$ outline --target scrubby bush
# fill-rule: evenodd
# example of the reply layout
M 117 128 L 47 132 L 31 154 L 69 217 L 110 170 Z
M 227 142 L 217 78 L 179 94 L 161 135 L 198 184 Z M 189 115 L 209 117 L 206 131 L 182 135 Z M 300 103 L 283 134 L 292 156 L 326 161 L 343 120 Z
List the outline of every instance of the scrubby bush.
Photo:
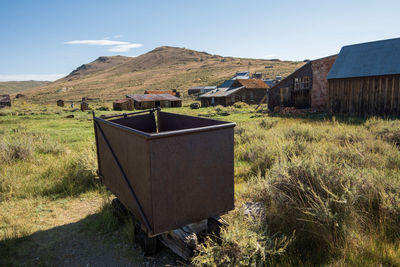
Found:
M 0 164 L 5 163 L 10 164 L 18 160 L 25 160 L 29 158 L 32 154 L 33 151 L 32 146 L 32 139 L 27 136 L 21 136 L 21 138 L 16 139 L 4 140 L 0 140 Z
M 229 226 L 221 230 L 221 239 L 209 238 L 198 248 L 199 253 L 193 258 L 192 262 L 197 266 L 254 266 L 271 265 L 285 252 L 287 247 L 293 240 L 293 236 L 287 236 L 280 234 L 272 234 L 265 223 L 259 220 L 246 217 L 243 214 L 237 213 Z
M 388 265 L 398 262 L 393 255 L 398 251 L 400 235 L 400 153 L 397 140 L 397 121 L 387 121 L 379 119 L 369 119 L 364 125 L 344 124 L 337 121 L 327 122 L 306 122 L 302 124 L 290 119 L 274 124 L 269 117 L 260 122 L 240 124 L 235 130 L 235 157 L 241 169 L 248 169 L 247 185 L 242 185 L 236 201 L 238 206 L 227 218 L 229 225 L 222 232 L 221 240 L 207 241 L 192 262 L 197 265 L 252 265 L 256 266 L 281 265 L 318 265 L 333 262 L 356 262 L 358 258 L 375 249 L 373 259 L 369 260 L 371 265 L 382 264 L 382 259 L 377 255 L 383 255 L 385 246 L 393 251 L 387 258 Z M 259 219 L 260 227 L 255 230 L 250 223 L 240 217 L 241 204 L 246 201 L 264 203 L 266 211 L 265 216 Z M 279 257 L 270 256 L 263 257 L 264 246 L 256 242 L 260 240 L 270 240 L 274 233 L 291 241 L 280 250 Z M 372 236 L 386 245 L 377 248 L 374 242 L 361 243 Z M 295 232 L 295 239 L 289 238 Z M 241 225 L 240 219 L 247 223 Z M 266 228 L 268 232 L 259 230 Z
M 234 108 L 248 108 L 249 106 L 247 103 L 243 102 L 235 102 L 233 105 Z

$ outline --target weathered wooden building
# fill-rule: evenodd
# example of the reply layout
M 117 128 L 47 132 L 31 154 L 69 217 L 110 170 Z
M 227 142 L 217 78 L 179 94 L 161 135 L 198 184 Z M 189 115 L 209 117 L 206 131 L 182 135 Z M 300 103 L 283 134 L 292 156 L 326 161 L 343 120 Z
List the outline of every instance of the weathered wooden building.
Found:
M 201 106 L 204 107 L 218 105 L 228 106 L 240 101 L 250 104 L 258 104 L 265 96 L 269 87 L 264 81 L 257 79 L 237 79 L 235 80 L 229 80 L 229 83 L 225 82 L 223 84 L 228 84 L 228 87 L 219 87 L 214 90 L 204 94 L 200 96 L 201 102 Z
M 64 101 L 60 99 L 58 100 L 57 101 L 57 106 L 62 107 L 64 107 Z
M 134 105 L 133 102 L 134 102 L 132 98 L 127 98 L 123 99 L 120 99 L 113 102 L 113 110 L 132 110 L 134 109 Z
M 80 105 L 81 111 L 84 111 L 89 110 L 89 106 L 88 102 L 84 101 L 81 101 Z
M 277 106 L 281 107 L 314 108 L 320 110 L 328 110 L 329 94 L 327 76 L 328 73 L 336 59 L 336 55 L 334 55 L 310 61 L 309 61 L 290 75 L 275 85 L 269 90 L 268 99 L 268 107 L 272 110 Z
M 182 101 L 180 98 L 173 96 L 170 94 L 131 94 L 133 95 L 128 95 L 125 97 L 133 99 L 133 104 L 135 109 L 146 109 L 160 107 L 181 107 L 182 105 Z
M 11 107 L 11 99 L 9 95 L 7 94 L 5 95 L 0 95 L 0 108 L 6 107 L 8 107 L 6 106 Z
M 345 46 L 341 49 L 338 57 L 328 75 L 329 88 L 330 110 L 333 114 L 339 114 L 363 116 L 379 115 L 380 116 L 400 116 L 400 38 L 392 39 Z

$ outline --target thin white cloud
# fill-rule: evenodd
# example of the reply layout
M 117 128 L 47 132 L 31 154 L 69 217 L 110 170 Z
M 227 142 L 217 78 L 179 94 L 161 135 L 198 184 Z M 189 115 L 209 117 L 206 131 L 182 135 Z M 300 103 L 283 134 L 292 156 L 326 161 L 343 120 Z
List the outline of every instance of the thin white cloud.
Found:
M 142 47 L 144 45 L 140 44 L 128 44 L 124 45 L 120 45 L 114 46 L 108 49 L 108 51 L 113 52 L 126 52 L 130 50 L 130 49 Z
M 108 50 L 108 51 L 113 52 L 126 52 L 134 48 L 138 48 L 143 46 L 142 44 L 126 42 L 127 41 L 119 41 L 111 40 L 107 39 L 110 37 L 107 37 L 101 40 L 78 40 L 68 41 L 64 43 L 67 44 L 79 44 L 88 45 L 107 46 L 111 46 Z M 113 37 L 116 38 L 116 36 L 120 37 L 122 35 L 117 35 Z
M 104 40 L 76 40 L 65 42 L 65 44 L 79 44 L 92 45 L 105 46 L 109 46 L 120 45 L 129 44 L 129 42 L 120 41 L 116 41 L 103 39 Z
M 113 38 L 117 39 L 122 37 L 122 35 L 114 35 Z
M 63 77 L 67 75 L 65 74 L 16 74 L 6 75 L 0 74 L 0 81 L 27 81 L 31 80 L 42 81 L 53 81 Z

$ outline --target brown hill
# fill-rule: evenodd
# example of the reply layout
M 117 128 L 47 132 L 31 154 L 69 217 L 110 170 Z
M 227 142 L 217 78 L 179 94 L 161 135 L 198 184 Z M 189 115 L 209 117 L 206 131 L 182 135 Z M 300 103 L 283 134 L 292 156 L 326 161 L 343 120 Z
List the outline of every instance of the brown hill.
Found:
M 35 87 L 41 86 L 50 83 L 47 81 L 34 81 L 30 80 L 32 81 L 14 81 L 0 82 L 0 95 L 3 94 L 14 94 L 21 93 L 25 91 L 30 90 Z
M 301 62 L 240 58 L 224 57 L 182 48 L 162 46 L 137 57 L 112 56 L 106 57 L 101 57 L 90 63 L 82 65 L 63 78 L 51 83 L 32 90 L 28 94 L 34 101 L 47 102 L 58 99 L 73 100 L 79 100 L 84 96 L 109 100 L 118 99 L 129 93 L 139 93 L 149 90 L 161 89 L 166 90 L 176 89 L 181 92 L 185 92 L 191 86 L 217 85 L 224 80 L 233 76 L 236 71 L 250 70 L 251 72 L 260 71 L 270 77 L 277 75 L 286 76 L 305 63 Z

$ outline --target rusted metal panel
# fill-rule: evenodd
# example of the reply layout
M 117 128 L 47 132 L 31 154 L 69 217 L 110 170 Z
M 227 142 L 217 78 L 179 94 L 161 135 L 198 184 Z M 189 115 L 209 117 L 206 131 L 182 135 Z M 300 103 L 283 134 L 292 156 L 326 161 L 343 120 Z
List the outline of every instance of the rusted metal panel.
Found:
M 138 219 L 142 221 L 139 209 L 111 151 L 105 139 L 109 142 L 136 195 L 150 226 L 149 235 L 154 235 L 175 229 L 181 226 L 213 216 L 222 214 L 234 208 L 234 174 L 233 131 L 234 123 L 169 113 L 159 112 L 158 117 L 159 129 L 157 133 L 156 121 L 153 113 L 143 115 L 129 116 L 108 121 L 100 118 L 94 118 L 98 150 L 99 166 L 99 172 L 105 184 Z

